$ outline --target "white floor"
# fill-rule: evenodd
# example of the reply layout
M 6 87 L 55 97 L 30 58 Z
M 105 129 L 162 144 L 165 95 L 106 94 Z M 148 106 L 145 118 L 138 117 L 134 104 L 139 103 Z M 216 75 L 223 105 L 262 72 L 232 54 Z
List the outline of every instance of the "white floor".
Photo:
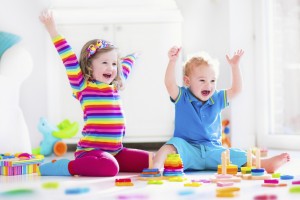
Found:
M 193 188 L 189 187 L 184 187 L 182 182 L 174 182 L 164 181 L 164 185 L 148 185 L 146 181 L 142 181 L 135 179 L 139 174 L 131 173 L 121 173 L 117 176 L 112 178 L 78 177 L 43 177 L 36 175 L 4 176 L 0 176 L 0 199 L 75 199 L 86 199 L 90 200 L 95 199 L 131 199 L 136 200 L 147 199 L 191 199 L 221 199 L 215 197 L 216 193 L 216 185 L 212 183 Z M 263 181 L 252 181 L 244 180 L 239 183 L 235 183 L 235 186 L 241 189 L 238 196 L 232 199 L 254 199 L 254 196 L 261 194 L 276 194 L 278 198 L 285 200 L 300 199 L 300 193 L 294 194 L 290 193 L 289 190 L 292 180 L 286 181 L 280 181 L 288 183 L 288 187 L 276 188 L 268 188 L 260 186 Z M 289 152 L 291 156 L 291 161 L 278 170 L 282 174 L 292 175 L 295 176 L 294 180 L 300 180 L 300 152 Z M 186 174 L 189 181 L 193 179 L 208 178 L 212 176 L 215 172 L 191 172 Z M 119 187 L 115 186 L 115 178 L 131 178 L 135 186 Z M 88 189 L 87 193 L 68 195 L 64 193 L 68 189 Z M 55 182 L 59 184 L 59 188 L 55 189 L 43 189 L 42 184 L 49 182 Z M 3 192 L 6 192 L 17 189 L 27 189 L 29 192 L 20 192 L 19 194 L 3 195 Z M 273 150 L 269 152 L 269 156 L 275 155 L 284 151 Z

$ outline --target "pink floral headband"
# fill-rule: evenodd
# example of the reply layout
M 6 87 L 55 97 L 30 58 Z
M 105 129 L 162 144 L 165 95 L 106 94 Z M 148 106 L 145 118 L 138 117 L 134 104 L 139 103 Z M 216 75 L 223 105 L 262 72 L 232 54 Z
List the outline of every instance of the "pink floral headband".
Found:
M 92 55 L 94 55 L 98 48 L 99 49 L 105 48 L 109 46 L 113 46 L 110 42 L 103 40 L 97 40 L 97 41 L 96 45 L 92 44 L 88 46 L 90 47 L 87 48 L 88 53 L 89 51 L 88 56 L 89 59 Z

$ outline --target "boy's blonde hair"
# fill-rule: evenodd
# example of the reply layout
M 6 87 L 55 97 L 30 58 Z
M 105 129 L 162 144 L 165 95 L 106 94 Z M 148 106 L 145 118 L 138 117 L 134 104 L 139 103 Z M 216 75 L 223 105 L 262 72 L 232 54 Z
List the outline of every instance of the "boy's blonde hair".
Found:
M 205 52 L 199 52 L 188 57 L 187 61 L 184 66 L 183 70 L 183 74 L 184 76 L 188 76 L 190 75 L 192 70 L 194 67 L 198 67 L 202 65 L 206 65 L 212 67 L 215 71 L 217 78 L 219 74 L 219 62 L 216 60 L 211 58 L 209 54 Z
M 96 45 L 98 39 L 93 39 L 95 40 L 91 40 L 84 45 L 81 50 L 79 62 L 79 64 L 85 80 L 89 81 L 93 81 L 92 73 L 93 73 L 91 64 L 93 59 L 94 58 L 101 54 L 115 50 L 117 50 L 117 48 L 115 46 L 111 45 L 109 45 L 104 48 L 98 48 L 94 54 L 90 55 L 90 53 L 87 49 L 91 46 L 89 45 Z M 115 84 L 118 89 L 123 89 L 122 69 L 121 68 L 120 59 L 118 55 L 117 66 L 117 75 L 113 82 L 114 86 Z

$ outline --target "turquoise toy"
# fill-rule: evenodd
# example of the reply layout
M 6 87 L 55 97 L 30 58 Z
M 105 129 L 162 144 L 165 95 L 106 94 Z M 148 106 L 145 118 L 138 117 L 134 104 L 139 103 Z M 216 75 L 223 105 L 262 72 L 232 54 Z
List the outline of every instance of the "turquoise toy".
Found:
M 46 119 L 42 117 L 39 122 L 38 127 L 38 129 L 43 136 L 43 139 L 40 144 L 40 147 L 33 149 L 32 153 L 36 155 L 41 154 L 45 156 L 49 156 L 53 153 L 57 156 L 61 156 L 65 154 L 67 151 L 67 145 L 61 140 L 64 139 L 71 138 L 75 136 L 77 133 L 79 129 L 79 124 L 76 122 L 71 123 L 70 121 L 66 119 L 59 123 L 56 127 L 50 124 Z

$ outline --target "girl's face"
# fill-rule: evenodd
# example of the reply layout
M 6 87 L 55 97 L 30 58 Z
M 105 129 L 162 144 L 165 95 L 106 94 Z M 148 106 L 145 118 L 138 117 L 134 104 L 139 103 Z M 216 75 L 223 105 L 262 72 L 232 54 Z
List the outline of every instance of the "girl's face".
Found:
M 92 73 L 93 79 L 107 84 L 111 84 L 116 77 L 117 75 L 118 55 L 116 50 L 112 50 L 112 51 L 107 52 L 97 55 L 93 58 L 91 63 L 93 72 Z
M 189 87 L 190 90 L 196 98 L 203 102 L 207 101 L 214 93 L 216 88 L 216 83 L 217 79 L 216 78 L 216 74 L 214 68 L 207 65 L 202 65 L 194 67 L 193 68 L 188 76 L 184 76 L 184 81 L 185 85 Z

